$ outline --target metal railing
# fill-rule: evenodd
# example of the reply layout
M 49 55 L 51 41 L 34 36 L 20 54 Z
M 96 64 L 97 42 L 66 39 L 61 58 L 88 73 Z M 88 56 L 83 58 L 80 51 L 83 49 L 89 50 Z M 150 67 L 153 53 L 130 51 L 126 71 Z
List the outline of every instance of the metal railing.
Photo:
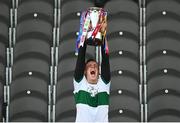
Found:
M 60 0 L 55 0 L 54 11 L 54 21 L 53 36 L 53 46 L 51 51 L 52 55 L 52 68 L 53 66 L 52 70 L 53 72 L 52 81 L 53 79 L 51 87 L 52 89 L 52 102 L 51 106 L 52 110 L 51 119 L 52 122 L 55 122 L 56 115 L 55 111 L 56 112 L 55 108 L 56 106 L 56 90 L 57 80 L 57 76 L 58 60 L 58 53 L 60 38 L 60 20 L 61 10 L 60 6 L 61 2 Z
M 12 73 L 13 59 L 13 55 L 14 47 L 16 40 L 16 34 L 17 18 L 17 13 L 18 1 L 16 0 L 12 0 L 12 1 L 11 5 L 12 4 L 10 8 L 10 19 L 9 36 L 9 44 L 7 49 L 6 50 L 6 56 L 7 60 L 6 67 L 6 83 L 4 87 L 4 104 L 6 104 L 6 115 L 4 119 L 3 118 L 3 122 L 9 122 L 9 113 L 10 97 L 10 86 L 12 82 Z

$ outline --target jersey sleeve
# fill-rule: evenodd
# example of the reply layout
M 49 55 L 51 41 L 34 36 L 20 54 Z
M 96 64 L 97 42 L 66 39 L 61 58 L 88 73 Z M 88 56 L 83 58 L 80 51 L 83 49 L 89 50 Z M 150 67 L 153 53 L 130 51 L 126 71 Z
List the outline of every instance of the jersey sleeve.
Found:
M 109 58 L 109 54 L 105 53 L 103 43 L 101 46 L 102 59 L 101 68 L 101 77 L 104 83 L 108 84 L 109 83 L 111 78 L 110 73 L 110 69 Z
M 79 49 L 78 56 L 76 63 L 76 65 L 74 73 L 74 78 L 76 82 L 80 82 L 82 79 L 84 75 L 85 63 L 85 59 L 86 47 L 87 47 L 85 42 L 83 48 L 82 45 Z

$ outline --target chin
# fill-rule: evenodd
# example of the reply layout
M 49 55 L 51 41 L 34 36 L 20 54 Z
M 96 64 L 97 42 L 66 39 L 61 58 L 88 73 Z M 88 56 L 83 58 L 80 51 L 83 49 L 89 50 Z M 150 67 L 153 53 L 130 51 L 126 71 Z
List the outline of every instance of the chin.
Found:
M 93 84 L 97 84 L 97 81 L 95 79 L 94 81 L 92 80 L 89 82 L 87 83 Z
M 94 78 L 92 79 L 90 80 L 92 81 L 96 81 L 98 79 Z
M 97 75 L 96 77 L 91 77 L 90 80 L 93 81 L 97 81 L 98 79 Z

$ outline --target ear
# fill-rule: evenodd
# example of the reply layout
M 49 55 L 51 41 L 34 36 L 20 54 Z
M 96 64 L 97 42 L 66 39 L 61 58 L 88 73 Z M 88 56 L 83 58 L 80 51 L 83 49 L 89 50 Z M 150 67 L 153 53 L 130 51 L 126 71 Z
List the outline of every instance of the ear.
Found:
M 86 68 L 86 66 L 84 70 L 84 75 L 86 75 L 86 70 L 87 72 Z
M 86 68 L 84 71 L 84 76 L 87 78 Z

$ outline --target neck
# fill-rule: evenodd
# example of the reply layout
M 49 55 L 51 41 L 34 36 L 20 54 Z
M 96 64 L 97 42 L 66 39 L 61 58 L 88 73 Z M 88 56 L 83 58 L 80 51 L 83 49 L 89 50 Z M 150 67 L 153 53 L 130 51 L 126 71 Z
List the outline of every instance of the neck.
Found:
M 88 83 L 93 84 L 97 84 L 97 80 L 98 82 L 97 78 L 96 80 L 92 80 L 87 78 Z

